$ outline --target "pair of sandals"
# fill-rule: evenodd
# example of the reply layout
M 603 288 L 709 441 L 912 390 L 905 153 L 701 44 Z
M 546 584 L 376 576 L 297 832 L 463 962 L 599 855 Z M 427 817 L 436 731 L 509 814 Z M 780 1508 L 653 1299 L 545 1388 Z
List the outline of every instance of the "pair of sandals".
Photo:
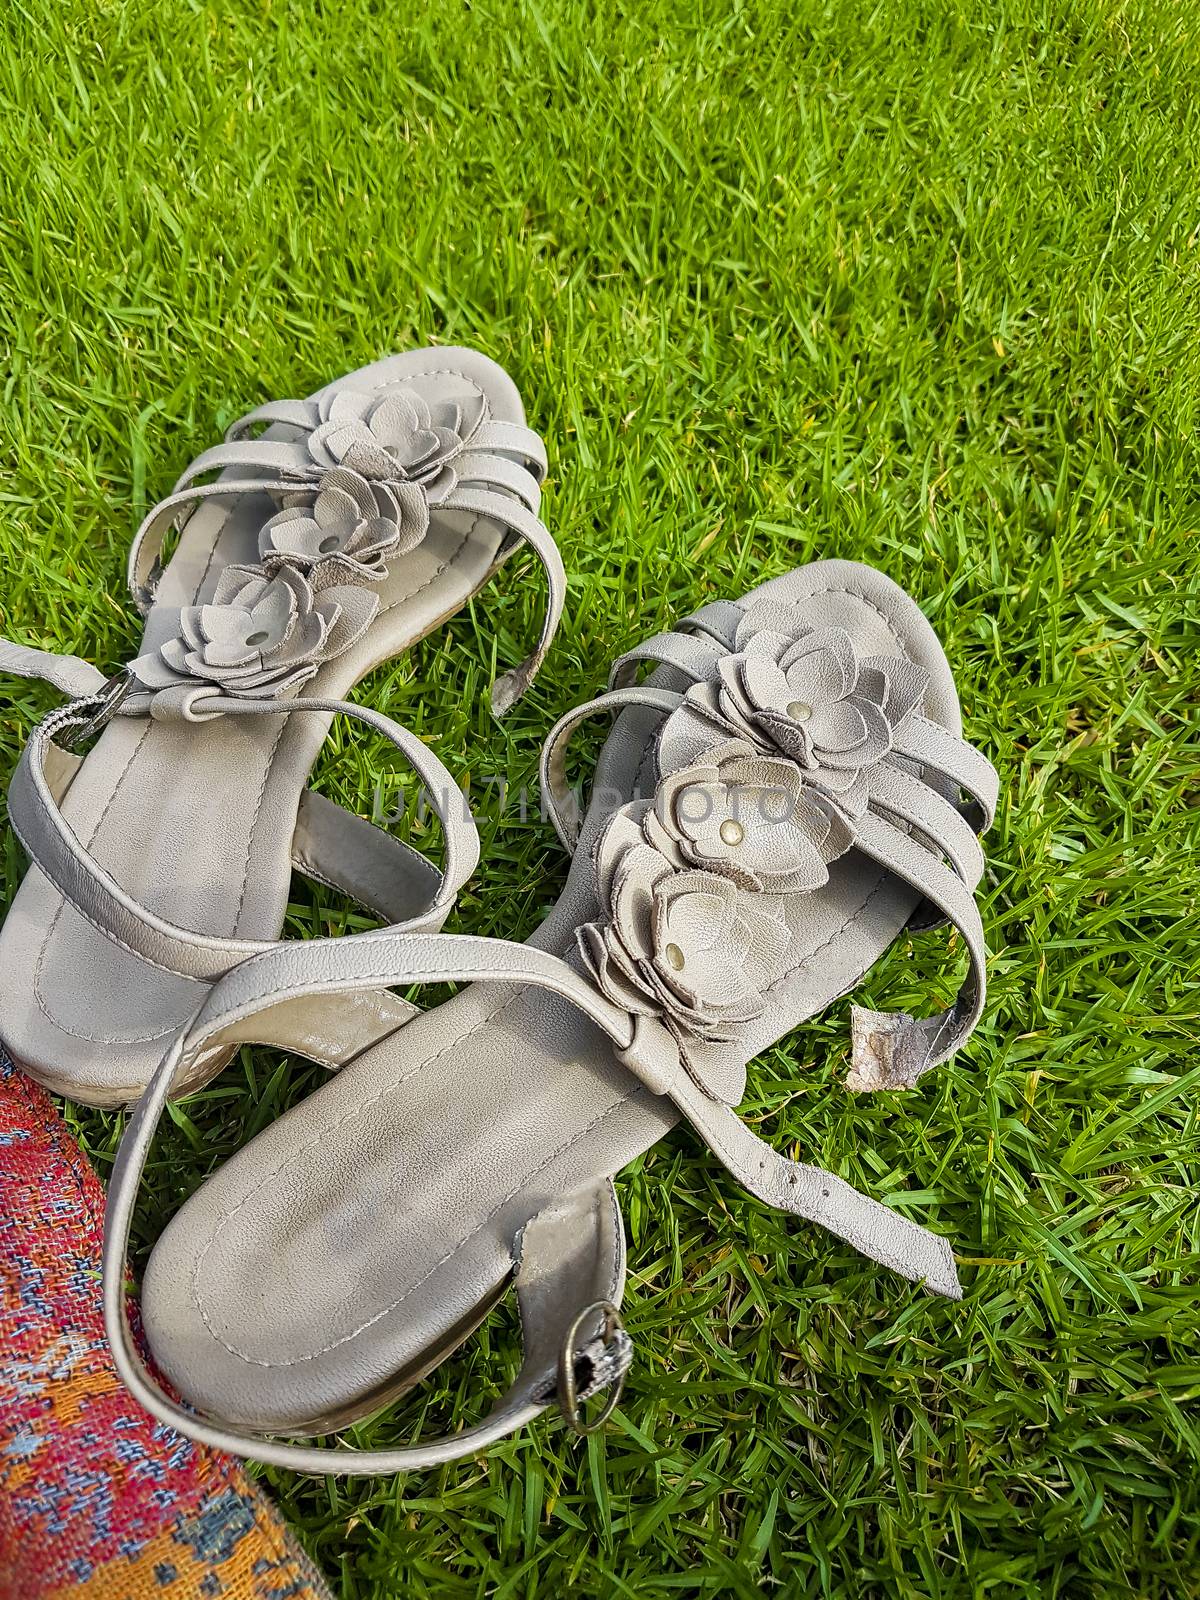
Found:
M 915 602 L 880 572 L 841 560 L 823 560 L 697 612 L 618 659 L 607 692 L 558 721 L 542 755 L 543 795 L 573 863 L 562 899 L 527 944 L 439 932 L 480 851 L 476 831 L 453 779 L 421 739 L 344 697 L 358 680 L 458 611 L 517 547 L 530 546 L 549 573 L 550 606 L 536 650 L 493 691 L 498 713 L 523 693 L 546 653 L 564 603 L 564 567 L 537 511 L 546 455 L 505 372 L 473 351 L 437 348 L 389 357 L 306 399 L 262 405 L 196 461 L 136 536 L 129 573 L 147 627 L 141 656 L 109 681 L 86 663 L 0 641 L 0 671 L 47 679 L 71 698 L 32 734 L 9 789 L 9 818 L 34 863 L 0 932 L 0 1031 L 12 1056 L 50 1088 L 96 1106 L 137 1101 L 110 1181 L 104 1273 L 106 1323 L 121 1377 L 150 1412 L 198 1441 L 298 1471 L 365 1474 L 425 1468 L 471 1456 L 557 1403 L 580 1431 L 610 1414 L 633 1351 L 619 1320 L 626 1256 L 613 1176 L 684 1118 L 734 1177 L 761 1201 L 820 1224 L 875 1261 L 947 1297 L 961 1293 L 949 1244 L 826 1172 L 782 1157 L 737 1117 L 748 1061 L 855 985 L 904 929 L 950 922 L 968 952 L 968 976 L 951 1008 L 927 1018 L 852 1010 L 852 1090 L 905 1088 L 965 1042 L 984 1005 L 984 941 L 974 895 L 998 787 L 993 767 L 962 738 L 958 698 L 945 654 Z M 126 1251 L 136 1192 L 166 1102 L 207 1082 L 247 1042 L 301 1054 L 332 1069 L 328 1082 L 246 1145 L 177 1212 L 154 1248 L 142 1281 L 142 1326 L 156 1366 L 187 1404 L 177 1404 L 143 1362 L 126 1318 Z M 283 1442 L 338 1431 L 420 1380 L 470 1334 L 512 1281 L 520 1308 L 525 1360 L 486 1421 L 445 1438 L 379 1452 Z M 443 868 L 304 787 L 333 716 L 352 716 L 388 737 L 419 775 L 443 824 Z M 389 925 L 343 938 L 279 943 L 292 868 L 348 893 Z M 614 718 L 586 809 L 567 785 L 571 735 L 591 716 Z M 447 981 L 468 985 L 425 1012 L 391 990 Z

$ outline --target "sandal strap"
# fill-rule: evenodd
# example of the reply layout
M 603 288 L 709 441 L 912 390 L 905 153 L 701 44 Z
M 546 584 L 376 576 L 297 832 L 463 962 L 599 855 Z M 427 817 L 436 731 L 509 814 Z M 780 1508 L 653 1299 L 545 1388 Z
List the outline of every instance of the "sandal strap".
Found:
M 567 581 L 562 558 L 552 535 L 528 506 L 504 493 L 477 484 L 460 481 L 442 504 L 443 509 L 463 511 L 495 521 L 507 528 L 514 540 L 524 541 L 538 558 L 546 573 L 549 591 L 548 603 L 539 640 L 533 652 L 519 666 L 498 679 L 493 687 L 491 701 L 493 713 L 500 718 L 521 698 L 539 670 L 556 632 L 565 605 Z
M 196 485 L 211 473 L 234 471 L 261 479 L 260 487 L 302 487 L 305 480 L 314 476 L 312 459 L 302 441 L 256 438 L 221 443 L 202 450 L 178 478 L 173 492 L 178 493 Z
M 986 995 L 986 954 L 982 923 L 971 884 L 937 858 L 931 850 L 881 816 L 869 812 L 856 823 L 855 847 L 919 891 L 936 906 L 961 934 L 969 956 L 968 972 L 954 1004 L 943 1012 L 919 1020 L 906 1013 L 879 1013 L 856 1007 L 852 1008 L 852 1070 L 848 1083 L 853 1090 L 911 1087 L 925 1071 L 945 1060 L 963 1045 L 980 1019 Z
M 291 853 L 292 865 L 299 873 L 344 895 L 393 926 L 413 923 L 431 906 L 439 901 L 443 874 L 424 855 L 384 829 L 347 810 L 309 788 L 301 795 Z
M 224 436 L 226 442 L 233 443 L 250 437 L 256 428 L 285 425 L 307 432 L 313 431 L 319 424 L 319 412 L 315 402 L 307 400 L 282 399 L 269 401 L 255 408 L 229 426 Z
M 92 664 L 78 657 L 46 651 L 0 637 L 0 674 L 10 675 L 47 682 L 64 694 L 77 699 L 96 695 L 106 684 L 105 676 Z
M 535 431 L 522 424 L 496 419 L 488 419 L 480 424 L 470 438 L 470 450 L 508 456 L 516 463 L 527 467 L 540 480 L 545 476 L 548 460 L 544 442 Z M 279 400 L 264 403 L 230 425 L 225 434 L 225 443 L 238 443 L 250 439 L 256 428 L 283 425 L 308 433 L 319 425 L 319 411 L 315 402 L 302 400 Z
M 738 1116 L 734 1109 L 706 1094 L 683 1068 L 672 1077 L 670 1097 L 730 1173 L 749 1193 L 774 1208 L 805 1218 L 845 1241 L 863 1256 L 943 1296 L 960 1300 L 962 1291 L 949 1241 L 863 1194 L 846 1181 L 818 1167 L 795 1162 L 779 1154 Z
M 630 687 L 636 682 L 638 667 L 647 662 L 668 666 L 683 673 L 695 683 L 706 679 L 714 662 L 725 652 L 725 646 L 706 634 L 686 634 L 675 631 L 667 631 L 653 636 L 630 649 L 614 661 L 608 680 L 609 690 Z
M 532 984 L 571 1002 L 623 1050 L 633 1045 L 634 1025 L 628 1011 L 612 1002 L 566 960 L 533 946 L 476 935 L 429 933 L 390 928 L 335 938 L 280 942 L 227 971 L 212 987 L 192 1022 L 182 1035 L 176 1066 L 186 1075 L 195 1053 L 225 1028 L 267 1011 L 279 1003 L 318 994 L 362 991 L 370 988 L 465 982 Z
M 172 493 L 161 501 L 146 515 L 134 536 L 127 559 L 127 584 L 134 603 L 140 614 L 145 616 L 153 605 L 162 573 L 161 553 L 169 531 L 207 499 L 265 492 L 270 486 L 259 479 L 245 478 L 192 486 Z
M 682 696 L 675 691 L 637 687 L 625 687 L 611 690 L 565 714 L 555 724 L 544 742 L 540 765 L 540 785 L 542 797 L 559 838 L 568 852 L 574 853 L 582 828 L 582 814 L 578 799 L 568 783 L 566 768 L 567 751 L 575 733 L 583 722 L 594 716 L 609 715 L 631 707 L 644 707 L 668 714 L 680 704 Z
M 531 472 L 540 483 L 546 476 L 548 461 L 546 446 L 540 435 L 526 425 L 494 418 L 482 422 L 469 439 L 469 448 L 472 453 L 486 452 L 493 455 L 508 457 Z M 458 459 L 452 463 L 457 473 Z
M 868 781 L 869 803 L 873 810 L 898 819 L 917 831 L 939 854 L 944 855 L 960 878 L 972 889 L 979 883 L 984 871 L 984 855 L 974 828 L 961 810 L 928 783 L 886 759 L 871 770 Z
M 535 432 L 519 425 L 493 422 L 483 425 L 453 464 L 456 483 L 439 508 L 487 518 L 508 530 L 511 540 L 528 543 L 546 571 L 549 589 L 547 609 L 537 647 L 519 667 L 501 677 L 492 688 L 492 709 L 500 717 L 523 695 L 536 675 L 557 631 L 566 600 L 566 573 L 555 540 L 538 516 L 545 463 L 545 449 Z M 169 531 L 206 499 L 301 489 L 311 476 L 311 465 L 300 443 L 240 437 L 202 452 L 179 479 L 173 492 L 150 511 L 135 534 L 128 558 L 127 579 L 134 602 L 144 616 L 152 606 L 162 570 L 161 553 Z M 197 481 L 213 472 L 233 472 L 238 475 L 206 483 Z
M 405 924 L 438 901 L 443 874 L 418 851 L 386 831 L 309 789 L 301 797 L 292 845 L 292 860 L 295 870 L 346 895 L 391 925 Z M 99 670 L 80 658 L 55 654 L 0 639 L 0 673 L 39 679 L 76 698 L 91 703 L 108 682 Z M 43 775 L 54 807 L 59 810 L 82 759 L 57 744 L 48 741 L 44 753 Z
M 999 775 L 987 757 L 960 736 L 918 713 L 911 713 L 896 731 L 893 748 L 895 754 L 906 756 L 919 763 L 924 770 L 940 774 L 950 783 L 971 796 L 979 810 L 973 824 L 977 832 L 987 832 L 994 820 L 999 790 Z
M 541 497 L 541 480 L 524 465 L 501 455 L 472 448 L 454 459 L 453 472 L 459 483 L 479 485 L 512 495 L 534 515 L 538 513 Z
M 727 1108 L 697 1087 L 673 1037 L 662 1024 L 614 1005 L 566 961 L 535 947 L 473 936 L 425 935 L 386 931 L 277 947 L 234 968 L 214 985 L 193 1019 L 164 1057 L 124 1133 L 109 1188 L 104 1254 L 105 1322 L 121 1376 L 149 1411 L 185 1432 L 223 1448 L 308 1471 L 391 1471 L 432 1465 L 472 1452 L 533 1418 L 549 1396 L 545 1378 L 531 1397 L 519 1381 L 485 1425 L 432 1446 L 383 1453 L 321 1452 L 271 1443 L 202 1422 L 166 1398 L 147 1375 L 129 1331 L 124 1304 L 126 1257 L 134 1205 L 155 1130 L 176 1082 L 184 1080 L 206 1056 L 231 1040 L 272 1042 L 274 1017 L 308 997 L 346 997 L 392 986 L 453 981 L 534 985 L 567 999 L 611 1039 L 616 1057 L 652 1092 L 669 1096 L 734 1175 L 766 1202 L 819 1222 L 874 1259 L 945 1294 L 958 1292 L 949 1246 L 831 1175 L 779 1158 Z
M 681 619 L 676 626 L 677 631 L 686 631 L 707 636 L 720 646 L 723 653 L 733 649 L 738 628 L 745 614 L 742 606 L 737 602 L 726 600 L 716 600 L 708 603 Z
M 621 1301 L 625 1270 L 624 1237 L 614 1191 L 609 1181 L 546 1208 L 525 1226 L 515 1248 L 515 1278 L 526 1354 L 518 1377 L 484 1422 L 447 1438 L 395 1450 L 363 1451 L 291 1445 L 206 1421 L 169 1398 L 151 1376 L 133 1338 L 124 1307 L 128 1244 L 135 1203 L 152 1141 L 172 1090 L 205 1056 L 234 1042 L 276 1042 L 282 1035 L 287 1045 L 322 1061 L 292 1024 L 298 1004 L 315 995 L 326 1012 L 331 1003 L 373 998 L 381 982 L 445 982 L 455 974 L 477 981 L 534 981 L 572 999 L 608 1030 L 630 1037 L 631 1021 L 556 957 L 502 941 L 390 931 L 277 947 L 231 970 L 215 984 L 196 1016 L 163 1058 L 125 1130 L 109 1186 L 105 1222 L 103 1288 L 106 1328 L 120 1377 L 149 1412 L 198 1442 L 299 1471 L 356 1475 L 422 1469 L 468 1457 L 536 1418 L 559 1392 L 562 1368 L 569 1364 L 579 1391 L 571 1401 L 620 1383 L 632 1358 L 632 1347 L 624 1333 L 589 1330 Z M 576 1351 L 574 1334 L 580 1326 L 588 1342 Z
M 89 923 L 148 963 L 172 974 L 211 983 L 236 963 L 276 947 L 277 942 L 212 938 L 178 926 L 153 914 L 131 897 L 88 851 L 63 816 L 46 768 L 57 736 L 74 729 L 92 730 L 95 708 L 106 709 L 100 696 L 73 703 L 50 714 L 29 737 L 10 786 L 8 801 L 11 825 L 39 869 Z M 444 830 L 446 867 L 430 904 L 409 919 L 409 927 L 440 927 L 479 858 L 479 836 L 460 790 L 437 756 L 417 737 L 383 715 L 349 702 L 303 698 L 271 702 L 208 694 L 198 701 L 205 715 L 285 715 L 309 711 L 353 717 L 386 736 L 421 777 Z
M 729 601 L 713 601 L 681 619 L 673 629 L 652 636 L 636 645 L 615 660 L 610 671 L 608 687 L 612 689 L 627 687 L 636 681 L 638 666 L 648 662 L 669 666 L 686 674 L 697 682 L 710 676 L 709 669 L 714 662 L 733 648 L 738 626 L 745 612 L 737 603 Z
M 436 899 L 441 882 L 441 872 L 419 852 L 390 833 L 310 789 L 301 795 L 291 852 L 292 866 L 296 871 L 343 894 L 391 925 L 405 924 Z M 60 807 L 82 763 L 83 758 L 53 743 L 47 749 L 46 782 L 55 803 Z

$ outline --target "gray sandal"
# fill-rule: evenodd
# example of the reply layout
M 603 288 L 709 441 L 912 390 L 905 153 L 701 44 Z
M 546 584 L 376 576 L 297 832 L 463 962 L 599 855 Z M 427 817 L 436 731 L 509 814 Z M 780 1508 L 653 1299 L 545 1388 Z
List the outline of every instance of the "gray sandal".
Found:
M 872 1259 L 948 1297 L 960 1293 L 950 1245 L 821 1169 L 783 1158 L 736 1116 L 748 1061 L 857 983 L 905 927 L 949 920 L 969 952 L 970 974 L 951 1009 L 925 1019 L 853 1010 L 852 1089 L 905 1088 L 965 1042 L 984 1003 L 984 940 L 973 893 L 984 866 L 975 831 L 990 823 L 998 780 L 986 759 L 962 740 L 957 692 L 943 652 L 917 605 L 884 575 L 851 563 L 825 560 L 764 585 L 740 603 L 714 603 L 617 662 L 610 692 L 559 722 L 546 745 L 543 783 L 574 864 L 562 900 L 529 943 L 387 931 L 284 947 L 250 960 L 222 979 L 158 1070 L 124 1138 L 110 1189 L 104 1277 L 107 1326 L 122 1377 L 151 1412 L 200 1440 L 300 1471 L 367 1473 L 426 1467 L 472 1454 L 558 1400 L 575 1422 L 581 1395 L 618 1383 L 632 1353 L 615 1317 L 624 1279 L 623 1238 L 611 1177 L 683 1117 L 752 1195 L 825 1227 Z M 142 1319 L 156 1364 L 208 1421 L 169 1400 L 143 1367 L 127 1326 L 124 1289 L 131 1211 L 151 1140 L 172 1085 L 233 1040 L 292 1040 L 291 1008 L 341 1003 L 387 984 L 471 980 L 452 1000 L 408 1018 L 237 1154 L 180 1209 L 156 1245 L 143 1278 Z M 514 1276 L 527 1355 L 516 1381 L 485 1422 L 447 1439 L 378 1453 L 284 1444 L 263 1435 L 327 1432 L 373 1410 L 435 1366 L 477 1324 Z M 566 786 L 563 757 L 573 729 L 592 713 L 617 714 L 582 826 Z
M 147 622 L 141 656 L 109 682 L 88 663 L 0 641 L 0 672 L 44 678 L 74 699 L 35 730 L 9 790 L 10 820 L 34 862 L 0 932 L 0 1026 L 9 1053 L 46 1086 L 89 1104 L 116 1105 L 138 1097 L 166 1048 L 222 973 L 279 939 L 293 868 L 344 891 L 396 926 L 438 929 L 478 857 L 477 837 L 448 772 L 419 738 L 343 699 L 357 681 L 456 613 L 523 541 L 546 565 L 552 598 L 536 652 L 495 687 L 494 706 L 501 712 L 527 687 L 546 651 L 561 612 L 565 583 L 560 556 L 537 514 L 546 457 L 510 379 L 493 361 L 465 349 L 428 349 L 384 359 L 332 384 L 310 400 L 268 403 L 231 427 L 225 443 L 203 453 L 142 525 L 130 556 L 130 585 Z M 356 716 L 390 737 L 423 779 L 447 828 L 444 873 L 393 838 L 304 788 L 334 713 Z M 218 1053 L 177 1084 L 177 1093 L 196 1086 L 223 1064 Z M 171 561 L 159 566 L 164 539 L 183 524 Z M 384 1028 L 396 1015 L 386 999 L 369 1027 Z M 350 1007 L 357 1043 L 370 1003 Z M 96 733 L 99 739 L 82 763 L 71 748 Z

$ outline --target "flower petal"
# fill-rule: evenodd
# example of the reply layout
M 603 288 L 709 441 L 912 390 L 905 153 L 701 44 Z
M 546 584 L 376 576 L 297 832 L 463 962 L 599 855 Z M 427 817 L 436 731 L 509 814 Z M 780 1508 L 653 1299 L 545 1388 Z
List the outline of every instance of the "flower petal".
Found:
M 728 736 L 736 731 L 723 714 L 717 698 L 718 692 L 713 684 L 698 684 L 689 689 L 682 704 L 667 717 L 660 730 L 657 743 L 657 760 L 660 773 L 670 773 L 685 769 L 704 757 L 712 746 L 715 735 Z
M 302 513 L 282 512 L 265 525 L 260 535 L 260 552 L 265 557 L 271 553 L 290 556 L 299 561 L 314 561 L 321 555 L 320 546 L 327 536 L 325 531 L 309 516 Z
M 352 585 L 338 585 L 323 591 L 318 599 L 318 611 L 323 619 L 325 632 L 321 651 L 325 660 L 332 660 L 342 655 L 361 639 L 379 610 L 380 598 L 374 590 Z
M 867 735 L 867 725 L 863 714 L 851 701 L 815 702 L 806 730 L 819 756 L 827 752 L 852 752 L 865 743 Z
M 857 660 L 851 636 L 843 628 L 830 628 L 810 631 L 801 636 L 780 658 L 780 665 L 791 683 L 794 669 L 802 662 L 815 656 L 822 661 L 821 674 L 832 674 L 832 679 L 823 692 L 834 698 L 841 698 L 853 691 L 857 675 Z
M 324 474 L 318 485 L 318 497 L 327 490 L 335 491 L 351 502 L 356 509 L 358 517 L 369 517 L 385 513 L 388 508 L 386 504 L 381 505 L 378 490 L 365 478 L 347 467 L 334 467 Z M 387 491 L 383 489 L 382 493 L 386 502 Z
M 776 662 L 768 656 L 750 655 L 742 658 L 739 677 L 740 685 L 748 699 L 756 710 L 767 709 L 781 711 L 796 697 L 794 689 Z
M 734 922 L 738 891 L 729 881 L 706 871 L 695 870 L 669 874 L 656 885 L 654 897 L 654 936 L 657 947 L 671 940 L 692 945 L 695 949 L 708 948 L 728 931 Z
M 203 649 L 204 637 L 201 619 L 203 607 L 185 607 L 180 611 L 178 619 L 179 634 L 189 647 L 194 650 Z
M 323 422 L 350 423 L 363 421 L 377 403 L 377 397 L 372 392 L 343 387 L 321 401 L 319 411 Z
M 169 641 L 158 651 L 153 651 L 137 658 L 130 664 L 129 671 L 138 682 L 148 690 L 155 691 L 175 686 L 187 670 L 181 643 L 177 638 Z
M 653 919 L 657 885 L 672 876 L 670 865 L 646 845 L 639 845 L 625 852 L 617 864 L 613 875 L 610 905 L 611 918 L 627 948 L 641 956 L 649 956 L 653 946 Z
M 326 474 L 313 505 L 312 514 L 317 524 L 323 528 L 352 527 L 363 518 L 364 514 L 355 497 L 329 481 L 335 474 Z M 357 478 L 357 474 L 347 473 L 346 477 Z M 373 506 L 367 515 L 374 515 Z
M 386 429 L 391 428 L 402 434 L 413 434 L 429 426 L 432 421 L 427 401 L 419 391 L 405 384 L 390 384 L 381 390 L 369 419 L 372 430 L 381 438 Z
M 772 635 L 785 648 L 807 627 L 797 606 L 764 597 L 754 602 L 743 614 L 737 628 L 733 647 L 736 653 L 743 653 L 765 635 Z
M 255 648 L 264 652 L 276 647 L 287 639 L 295 622 L 298 609 L 296 598 L 283 575 L 289 569 L 283 569 L 279 576 L 272 581 L 252 609 L 250 617 L 251 631 L 244 636 L 247 643 L 253 643 Z
M 240 607 L 248 611 L 255 605 L 268 585 L 268 581 L 258 569 L 232 563 L 223 569 L 217 581 L 211 603 L 219 608 Z
M 757 720 L 767 739 L 805 770 L 810 771 L 815 764 L 815 756 L 807 725 L 793 720 L 784 712 L 766 711 L 759 713 Z
M 398 477 L 402 470 L 396 458 L 385 449 L 363 428 L 352 433 L 347 432 L 330 440 L 327 446 L 339 461 L 365 478 L 387 480 Z
M 373 555 L 384 553 L 394 548 L 398 541 L 398 529 L 392 521 L 379 517 L 360 521 L 343 544 L 343 549 L 363 561 Z
M 246 648 L 247 635 L 255 630 L 252 614 L 237 607 L 225 607 L 213 605 L 199 608 L 199 628 L 202 638 L 200 648 L 221 645 L 232 648 L 238 648 L 249 655 L 255 652 Z
M 411 456 L 414 441 L 426 431 L 409 398 L 401 391 L 384 397 L 372 411 L 367 421 L 370 433 L 382 446 L 397 453 L 401 459 L 407 461 Z
M 930 682 L 928 671 L 918 664 L 902 657 L 868 657 L 861 660 L 856 697 L 863 696 L 882 706 L 893 728 L 922 704 Z M 882 682 L 882 693 L 878 689 L 876 674 Z
M 791 947 L 792 935 L 777 903 L 772 905 L 770 896 L 746 898 L 741 908 L 741 918 L 746 931 L 747 954 L 751 959 L 750 971 L 755 988 L 765 980 L 769 982 L 775 978 Z
M 649 805 L 648 801 L 623 805 L 611 815 L 600 830 L 593 847 L 592 858 L 597 880 L 597 891 L 600 905 L 606 912 L 611 904 L 615 870 L 624 853 L 645 843 L 641 828 L 641 816 Z
M 585 924 L 576 930 L 576 944 L 585 965 L 600 989 L 612 1002 L 636 1014 L 651 1014 L 657 1009 L 652 999 L 643 988 L 630 978 L 614 958 L 611 946 L 600 929 L 594 924 Z

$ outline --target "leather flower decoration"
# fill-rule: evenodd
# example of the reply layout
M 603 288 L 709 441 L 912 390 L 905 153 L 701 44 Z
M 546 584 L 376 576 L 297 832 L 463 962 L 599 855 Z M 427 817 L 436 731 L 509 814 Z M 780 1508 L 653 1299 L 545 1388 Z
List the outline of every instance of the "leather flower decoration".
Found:
M 692 718 L 752 740 L 758 747 L 782 752 L 800 766 L 809 785 L 829 795 L 851 817 L 864 813 L 868 799 L 866 773 L 892 750 L 896 730 L 921 704 L 929 681 L 925 670 L 905 657 L 857 656 L 850 636 L 843 628 L 807 629 L 790 609 L 765 600 L 749 610 L 738 627 L 734 651 L 718 660 L 718 680 L 694 685 L 664 730 L 659 759 L 665 771 L 682 755 L 689 760 L 705 742 Z
M 724 875 L 746 888 L 779 893 L 799 892 L 817 888 L 828 879 L 827 863 L 844 853 L 852 843 L 851 831 L 840 814 L 807 785 L 795 761 L 765 754 L 742 739 L 718 745 L 704 758 L 662 779 L 643 825 L 647 840 L 666 855 L 676 852 L 684 862 Z
M 672 1030 L 711 1040 L 727 1039 L 739 1026 L 762 1014 L 763 992 L 790 945 L 791 935 L 776 898 L 747 890 L 725 873 L 682 866 L 648 843 L 644 825 L 653 802 L 640 802 L 616 812 L 600 837 L 595 855 L 602 919 L 577 929 L 577 946 L 584 965 L 604 995 L 633 1013 L 660 1017 Z
M 378 597 L 358 587 L 340 586 L 315 594 L 304 575 L 285 564 L 272 577 L 250 568 L 233 565 L 223 570 L 211 604 L 183 608 L 179 614 L 179 633 L 158 650 L 134 661 L 131 671 L 144 688 L 155 691 L 201 682 L 243 697 L 274 698 L 293 691 L 315 675 L 321 662 L 342 654 L 362 635 L 378 608 Z
M 484 402 L 481 394 L 430 404 L 416 390 L 397 384 L 366 392 L 343 388 L 321 399 L 318 405 L 319 422 L 306 441 L 313 462 L 322 469 L 343 466 L 373 482 L 420 484 L 429 503 L 438 504 L 448 496 L 457 482 L 452 463 L 468 444 L 483 418 Z
M 314 495 L 296 496 L 264 525 L 259 536 L 260 559 L 268 575 L 285 565 L 307 573 L 315 590 L 342 583 L 365 585 L 382 581 L 387 575 L 387 560 L 408 553 L 422 542 L 430 524 L 427 497 L 418 485 L 406 482 L 370 481 L 347 467 L 331 469 L 322 476 Z

